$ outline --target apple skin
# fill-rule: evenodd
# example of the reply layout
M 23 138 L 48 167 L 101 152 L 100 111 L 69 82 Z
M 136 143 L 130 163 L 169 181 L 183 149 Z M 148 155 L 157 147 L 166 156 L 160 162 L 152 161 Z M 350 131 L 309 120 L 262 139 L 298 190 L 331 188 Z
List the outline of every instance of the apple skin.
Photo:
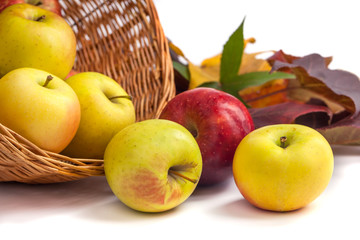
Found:
M 80 104 L 74 91 L 61 79 L 53 75 L 53 78 L 46 87 L 43 87 L 49 73 L 41 70 L 29 68 L 21 68 L 10 72 L 0 79 L 0 107 L 1 111 L 0 118 L 0 122 L 4 125 L 18 133 L 32 142 L 42 149 L 58 153 L 64 149 L 70 142 L 74 136 L 78 128 L 80 120 Z
M 236 150 L 233 163 L 233 173 L 236 184 L 242 195 L 246 199 L 255 206 L 262 209 L 274 211 L 290 211 L 302 208 L 317 198 L 326 188 L 332 176 L 334 165 L 334 159 L 331 147 L 325 138 L 315 130 L 305 126 L 294 124 L 281 124 L 277 125 L 272 125 L 260 128 L 252 132 L 243 139 Z M 280 137 L 286 136 L 285 148 L 280 146 Z
M 0 13 L 6 8 L 9 6 L 16 4 L 23 3 L 24 3 L 24 0 L 1 0 L 0 3 Z
M 61 9 L 62 9 L 60 4 L 58 0 L 25 0 L 25 3 L 31 4 L 47 10 L 55 13 L 61 16 Z
M 0 78 L 8 72 L 15 69 L 25 67 L 40 69 L 50 73 L 63 79 L 68 75 L 74 64 L 76 53 L 76 38 L 74 32 L 65 20 L 61 17 L 54 13 L 38 7 L 28 4 L 15 4 L 8 7 L 0 13 Z M 42 16 L 46 17 L 41 20 L 36 20 Z
M 181 93 L 177 95 L 171 100 L 170 100 L 161 113 L 159 118 L 174 121 L 182 125 L 190 131 L 194 136 L 201 150 L 203 162 L 203 169 L 201 178 L 199 184 L 201 186 L 209 186 L 223 182 L 232 177 L 232 162 L 235 151 L 242 138 L 254 129 L 254 125 L 251 117 L 248 111 L 241 101 L 233 96 L 222 91 L 209 88 L 196 88 Z
M 71 142 L 62 153 L 71 157 L 88 158 L 95 158 L 102 159 L 107 145 L 113 136 L 119 131 L 125 127 L 135 122 L 135 110 L 132 101 L 126 98 L 121 98 L 110 100 L 109 97 L 120 96 L 129 96 L 121 86 L 111 78 L 103 74 L 95 72 L 83 72 L 72 76 L 66 79 L 66 83 L 74 90 L 78 97 L 81 107 L 81 118 L 79 128 L 75 136 Z
M 201 152 L 194 138 L 188 130 L 176 123 L 171 121 L 159 119 L 152 119 L 135 123 L 125 128 L 115 135 L 108 145 L 105 152 L 104 159 L 104 170 L 107 181 L 114 194 L 126 205 L 135 210 L 145 212 L 163 212 L 174 208 L 184 202 L 193 192 L 201 175 L 202 165 Z M 192 180 L 191 181 L 170 172 L 175 171 Z
M 0 12 L 9 6 L 20 3 L 26 3 L 43 8 L 44 9 L 51 11 L 61 16 L 61 6 L 58 0 L 1 0 L 0 3 Z

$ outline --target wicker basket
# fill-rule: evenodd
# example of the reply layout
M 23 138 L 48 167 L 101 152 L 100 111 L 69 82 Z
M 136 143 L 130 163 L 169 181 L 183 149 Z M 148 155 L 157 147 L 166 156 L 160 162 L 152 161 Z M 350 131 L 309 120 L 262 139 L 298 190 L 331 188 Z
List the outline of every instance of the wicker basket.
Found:
M 74 67 L 75 71 L 97 71 L 109 76 L 116 80 L 133 97 L 133 101 L 136 111 L 137 121 L 156 118 L 164 106 L 175 94 L 175 84 L 173 80 L 173 71 L 167 41 L 162 29 L 155 7 L 151 0 L 67 0 L 60 2 L 63 8 L 62 15 L 74 30 L 77 38 L 77 57 Z M 28 183 L 50 183 L 70 181 L 86 177 L 103 175 L 103 159 L 75 159 L 43 150 L 13 131 L 0 124 L 0 181 L 14 181 Z

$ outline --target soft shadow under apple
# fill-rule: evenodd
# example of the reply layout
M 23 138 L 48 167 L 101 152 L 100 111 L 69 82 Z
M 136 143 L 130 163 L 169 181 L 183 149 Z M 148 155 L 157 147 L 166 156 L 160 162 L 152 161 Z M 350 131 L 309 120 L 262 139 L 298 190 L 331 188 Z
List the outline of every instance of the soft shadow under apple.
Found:
M 277 212 L 269 211 L 257 208 L 251 205 L 246 199 L 242 198 L 240 199 L 225 203 L 213 209 L 212 213 L 216 215 L 220 215 L 223 217 L 243 219 L 254 221 L 260 221 L 269 225 L 281 225 L 289 223 L 292 219 L 296 219 L 299 215 L 303 215 L 312 210 L 311 205 L 301 209 L 293 211 L 287 212 Z
M 216 196 L 228 190 L 231 186 L 233 180 L 234 179 L 230 178 L 225 181 L 217 184 L 216 185 L 204 186 L 200 186 L 198 185 L 195 190 L 190 197 L 192 201 L 202 201 L 210 198 L 211 197 L 218 197 Z
M 11 182 L 9 183 L 0 183 L 0 190 L 1 194 L 0 201 L 0 222 L 22 222 L 31 221 L 35 219 L 48 216 L 60 212 L 64 212 L 68 211 L 73 212 L 85 207 L 95 205 L 115 197 L 108 186 L 105 177 L 91 177 L 89 178 L 71 182 L 48 184 L 42 184 L 34 185 Z
M 164 212 L 154 213 L 149 213 L 137 211 L 132 209 L 128 207 L 119 200 L 117 199 L 113 199 L 107 202 L 99 204 L 90 208 L 86 208 L 77 215 L 79 218 L 90 219 L 98 221 L 115 222 L 152 222 L 156 219 L 166 218 L 167 217 L 175 214 L 181 206 L 169 210 Z
M 360 146 L 355 146 L 337 145 L 333 145 L 332 148 L 335 157 L 338 156 L 359 156 L 360 154 Z

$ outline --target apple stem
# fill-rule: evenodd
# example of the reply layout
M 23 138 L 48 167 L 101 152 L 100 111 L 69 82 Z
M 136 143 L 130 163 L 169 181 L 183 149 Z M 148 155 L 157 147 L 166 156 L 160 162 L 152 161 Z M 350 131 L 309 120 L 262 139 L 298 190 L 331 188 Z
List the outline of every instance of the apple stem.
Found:
M 197 183 L 197 180 L 192 179 L 182 174 L 171 169 L 170 168 L 169 173 L 174 174 L 187 180 L 195 184 Z
M 43 15 L 39 17 L 34 21 L 36 21 L 40 22 L 41 20 L 45 19 L 45 17 L 47 16 Z
M 44 84 L 43 87 L 46 87 L 53 78 L 53 76 L 49 75 L 48 75 Z
M 287 137 L 286 136 L 282 136 L 281 138 L 280 136 L 280 145 L 282 148 L 286 148 L 285 143 L 287 141 Z
M 132 96 L 126 95 L 119 95 L 121 96 L 117 96 L 111 97 L 109 99 L 110 101 L 114 99 L 121 98 L 125 98 L 130 100 L 131 102 L 132 100 Z

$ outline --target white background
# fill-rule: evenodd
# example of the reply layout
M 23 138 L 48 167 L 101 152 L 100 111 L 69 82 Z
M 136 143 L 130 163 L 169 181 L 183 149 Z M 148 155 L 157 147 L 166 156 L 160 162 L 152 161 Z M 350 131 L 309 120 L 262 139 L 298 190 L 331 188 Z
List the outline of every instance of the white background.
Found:
M 335 158 L 335 167 L 333 177 L 328 187 L 319 198 L 301 210 L 287 213 L 277 213 L 260 210 L 253 207 L 244 200 L 231 179 L 224 184 L 212 188 L 197 189 L 189 199 L 177 208 L 168 212 L 157 214 L 148 214 L 136 212 L 123 205 L 111 192 L 104 177 L 95 177 L 73 182 L 45 185 L 29 185 L 14 183 L 0 183 L 0 239 L 14 239 L 170 239 L 322 239 L 333 238 L 350 239 L 359 239 L 360 193 L 360 147 L 343 147 L 335 146 L 334 150 Z M 360 36 L 359 32 L 360 16 L 356 1 L 304 1 L 252 1 L 219 0 L 215 1 L 195 0 L 154 0 L 166 35 L 179 46 L 190 60 L 198 64 L 204 59 L 221 52 L 223 45 L 234 30 L 238 27 L 245 16 L 245 38 L 255 37 L 257 42 L 247 48 L 248 52 L 283 49 L 286 53 L 301 56 L 316 52 L 324 56 L 333 56 L 334 60 L 330 67 L 347 70 L 360 76 L 359 51 Z

